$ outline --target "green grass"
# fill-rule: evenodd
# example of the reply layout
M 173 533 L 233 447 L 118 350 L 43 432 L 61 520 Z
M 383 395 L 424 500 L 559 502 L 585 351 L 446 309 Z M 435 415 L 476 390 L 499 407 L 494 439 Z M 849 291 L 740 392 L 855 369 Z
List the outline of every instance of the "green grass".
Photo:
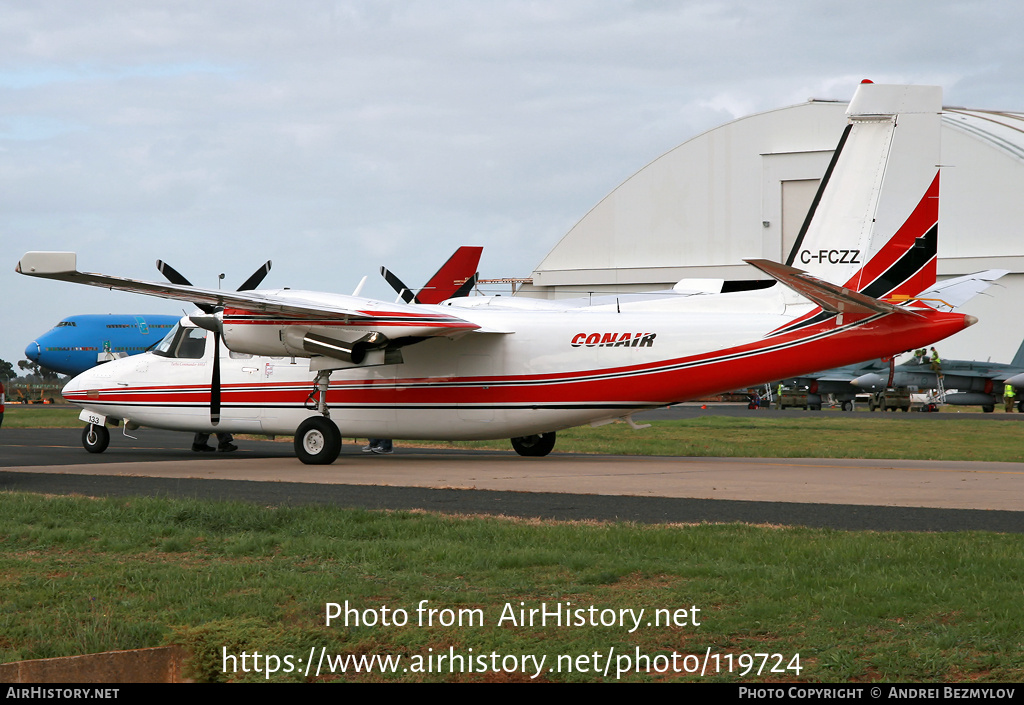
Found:
M 909 420 L 893 414 L 839 414 L 817 413 L 786 418 L 757 417 L 754 411 L 750 417 L 722 417 L 710 416 L 689 420 L 654 421 L 651 428 L 635 431 L 623 424 L 574 428 L 559 432 L 556 452 L 694 457 L 761 457 L 866 458 L 1024 462 L 1024 424 L 994 421 L 984 418 Z M 505 450 L 509 448 L 508 440 L 465 443 L 435 443 L 420 440 L 417 445 L 448 447 L 469 447 Z
M 81 409 L 64 404 L 45 404 L 17 405 L 8 403 L 5 410 L 2 428 L 75 428 L 80 427 L 81 423 L 78 419 Z
M 615 680 L 594 672 L 593 654 L 679 655 L 679 659 L 718 654 L 718 663 L 739 666 L 741 654 L 780 653 L 783 668 L 799 653 L 801 671 L 746 676 L 743 681 L 1020 681 L 1024 676 L 1019 625 L 1024 622 L 1024 536 L 985 534 L 889 534 L 732 525 L 640 526 L 625 524 L 567 524 L 318 508 L 291 508 L 163 499 L 95 499 L 0 493 L 0 662 L 178 643 L 188 648 L 190 674 L 198 680 L 264 680 L 264 674 L 223 673 L 221 650 L 308 659 L 311 648 L 337 655 L 401 655 L 406 661 L 441 654 L 547 655 L 547 668 L 559 657 L 577 667 L 571 672 L 543 672 L 539 680 Z M 856 457 L 1022 460 L 1019 425 L 977 418 L 910 421 L 897 415 L 820 413 L 777 419 L 752 416 L 656 422 L 653 428 L 635 432 L 622 424 L 560 431 L 557 451 L 695 456 Z M 517 609 L 570 602 L 574 608 L 699 610 L 700 626 L 642 627 L 631 634 L 621 627 L 497 626 L 505 604 Z M 325 604 L 347 602 L 365 615 L 380 615 L 383 607 L 407 610 L 413 623 L 405 626 L 325 626 Z M 75 408 L 7 406 L 3 427 L 80 426 Z M 530 680 L 526 673 L 383 673 L 378 668 L 369 674 L 323 675 L 320 680 Z M 483 626 L 417 626 L 415 609 L 422 599 L 435 608 L 480 610 Z M 687 674 L 648 674 L 632 668 L 622 680 L 700 679 Z M 301 674 L 278 672 L 270 680 L 303 680 Z M 509 448 L 504 441 L 456 445 Z M 740 676 L 723 672 L 704 679 L 734 680 Z
M 224 674 L 221 652 L 308 657 L 311 648 L 339 655 L 399 654 L 406 660 L 444 653 L 536 655 L 591 658 L 594 653 L 705 655 L 729 655 L 779 653 L 785 666 L 798 653 L 801 672 L 745 677 L 743 681 L 1020 681 L 1024 676 L 1020 624 L 1024 623 L 1024 536 L 987 534 L 897 534 L 728 525 L 652 526 L 537 522 L 307 507 L 293 508 L 167 499 L 96 499 L 0 493 L 0 662 L 177 643 L 188 647 L 190 674 L 200 680 L 264 680 L 264 674 Z M 701 625 L 642 626 L 632 634 L 620 627 L 497 626 L 506 603 L 518 610 L 522 601 L 526 608 L 570 602 L 574 608 L 687 610 Z M 409 626 L 326 626 L 325 604 L 348 602 L 365 615 L 381 615 L 382 606 L 409 611 Z M 380 673 L 322 676 L 327 680 L 530 680 L 525 673 Z M 435 609 L 478 609 L 485 623 L 477 626 L 418 626 L 415 609 L 422 599 Z M 614 680 L 615 665 L 608 677 L 592 672 L 542 673 L 539 680 Z M 698 680 L 698 676 L 645 674 L 630 669 L 622 680 Z M 300 674 L 277 672 L 270 680 L 304 680 Z M 738 675 L 720 674 L 705 679 L 738 680 Z

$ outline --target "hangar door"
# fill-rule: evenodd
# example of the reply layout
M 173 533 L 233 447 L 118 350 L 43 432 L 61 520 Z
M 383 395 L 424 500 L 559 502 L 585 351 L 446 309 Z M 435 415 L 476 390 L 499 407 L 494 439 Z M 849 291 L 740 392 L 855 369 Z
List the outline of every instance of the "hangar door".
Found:
M 796 240 L 817 191 L 821 179 L 807 179 L 803 180 L 781 181 L 782 192 L 781 201 L 782 227 L 782 245 L 779 262 L 786 262 Z

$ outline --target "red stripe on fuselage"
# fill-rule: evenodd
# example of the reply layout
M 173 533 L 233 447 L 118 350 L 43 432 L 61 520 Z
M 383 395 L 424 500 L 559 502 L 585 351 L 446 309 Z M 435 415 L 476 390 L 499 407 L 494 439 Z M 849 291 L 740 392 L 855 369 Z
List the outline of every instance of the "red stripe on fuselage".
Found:
M 351 406 L 557 405 L 572 404 L 666 404 L 816 370 L 824 366 L 835 367 L 927 345 L 964 328 L 964 315 L 942 313 L 928 309 L 919 316 L 899 314 L 865 317 L 840 330 L 830 321 L 793 333 L 732 348 L 638 365 L 535 375 L 381 379 L 340 379 L 332 381 L 328 404 Z M 111 388 L 89 398 L 84 392 L 68 394 L 69 400 L 88 405 L 90 400 L 113 405 L 192 405 L 209 403 L 209 389 L 192 385 L 179 387 Z M 223 385 L 221 404 L 299 406 L 308 398 L 313 386 L 311 380 L 303 383 L 293 381 Z

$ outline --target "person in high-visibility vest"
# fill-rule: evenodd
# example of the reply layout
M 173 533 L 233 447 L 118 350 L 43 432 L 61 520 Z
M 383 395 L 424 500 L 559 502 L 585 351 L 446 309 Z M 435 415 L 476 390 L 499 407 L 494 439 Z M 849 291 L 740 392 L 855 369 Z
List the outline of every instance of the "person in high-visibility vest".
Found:
M 931 368 L 940 378 L 942 377 L 941 368 L 941 359 L 935 347 L 931 347 Z
M 1004 384 L 1004 399 L 1005 411 L 1008 413 L 1012 412 L 1016 394 L 1014 386 L 1010 384 Z

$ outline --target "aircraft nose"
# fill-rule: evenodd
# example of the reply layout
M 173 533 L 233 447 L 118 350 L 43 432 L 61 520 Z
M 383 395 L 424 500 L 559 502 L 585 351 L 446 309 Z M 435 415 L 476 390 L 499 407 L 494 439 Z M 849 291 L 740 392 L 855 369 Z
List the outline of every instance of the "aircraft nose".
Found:
M 1024 387 L 1024 373 L 1019 374 L 1009 378 L 1004 381 L 1004 384 L 1010 384 L 1016 387 Z
M 25 352 L 26 358 L 37 363 L 41 354 L 41 349 L 37 341 L 33 341 L 26 347 Z

